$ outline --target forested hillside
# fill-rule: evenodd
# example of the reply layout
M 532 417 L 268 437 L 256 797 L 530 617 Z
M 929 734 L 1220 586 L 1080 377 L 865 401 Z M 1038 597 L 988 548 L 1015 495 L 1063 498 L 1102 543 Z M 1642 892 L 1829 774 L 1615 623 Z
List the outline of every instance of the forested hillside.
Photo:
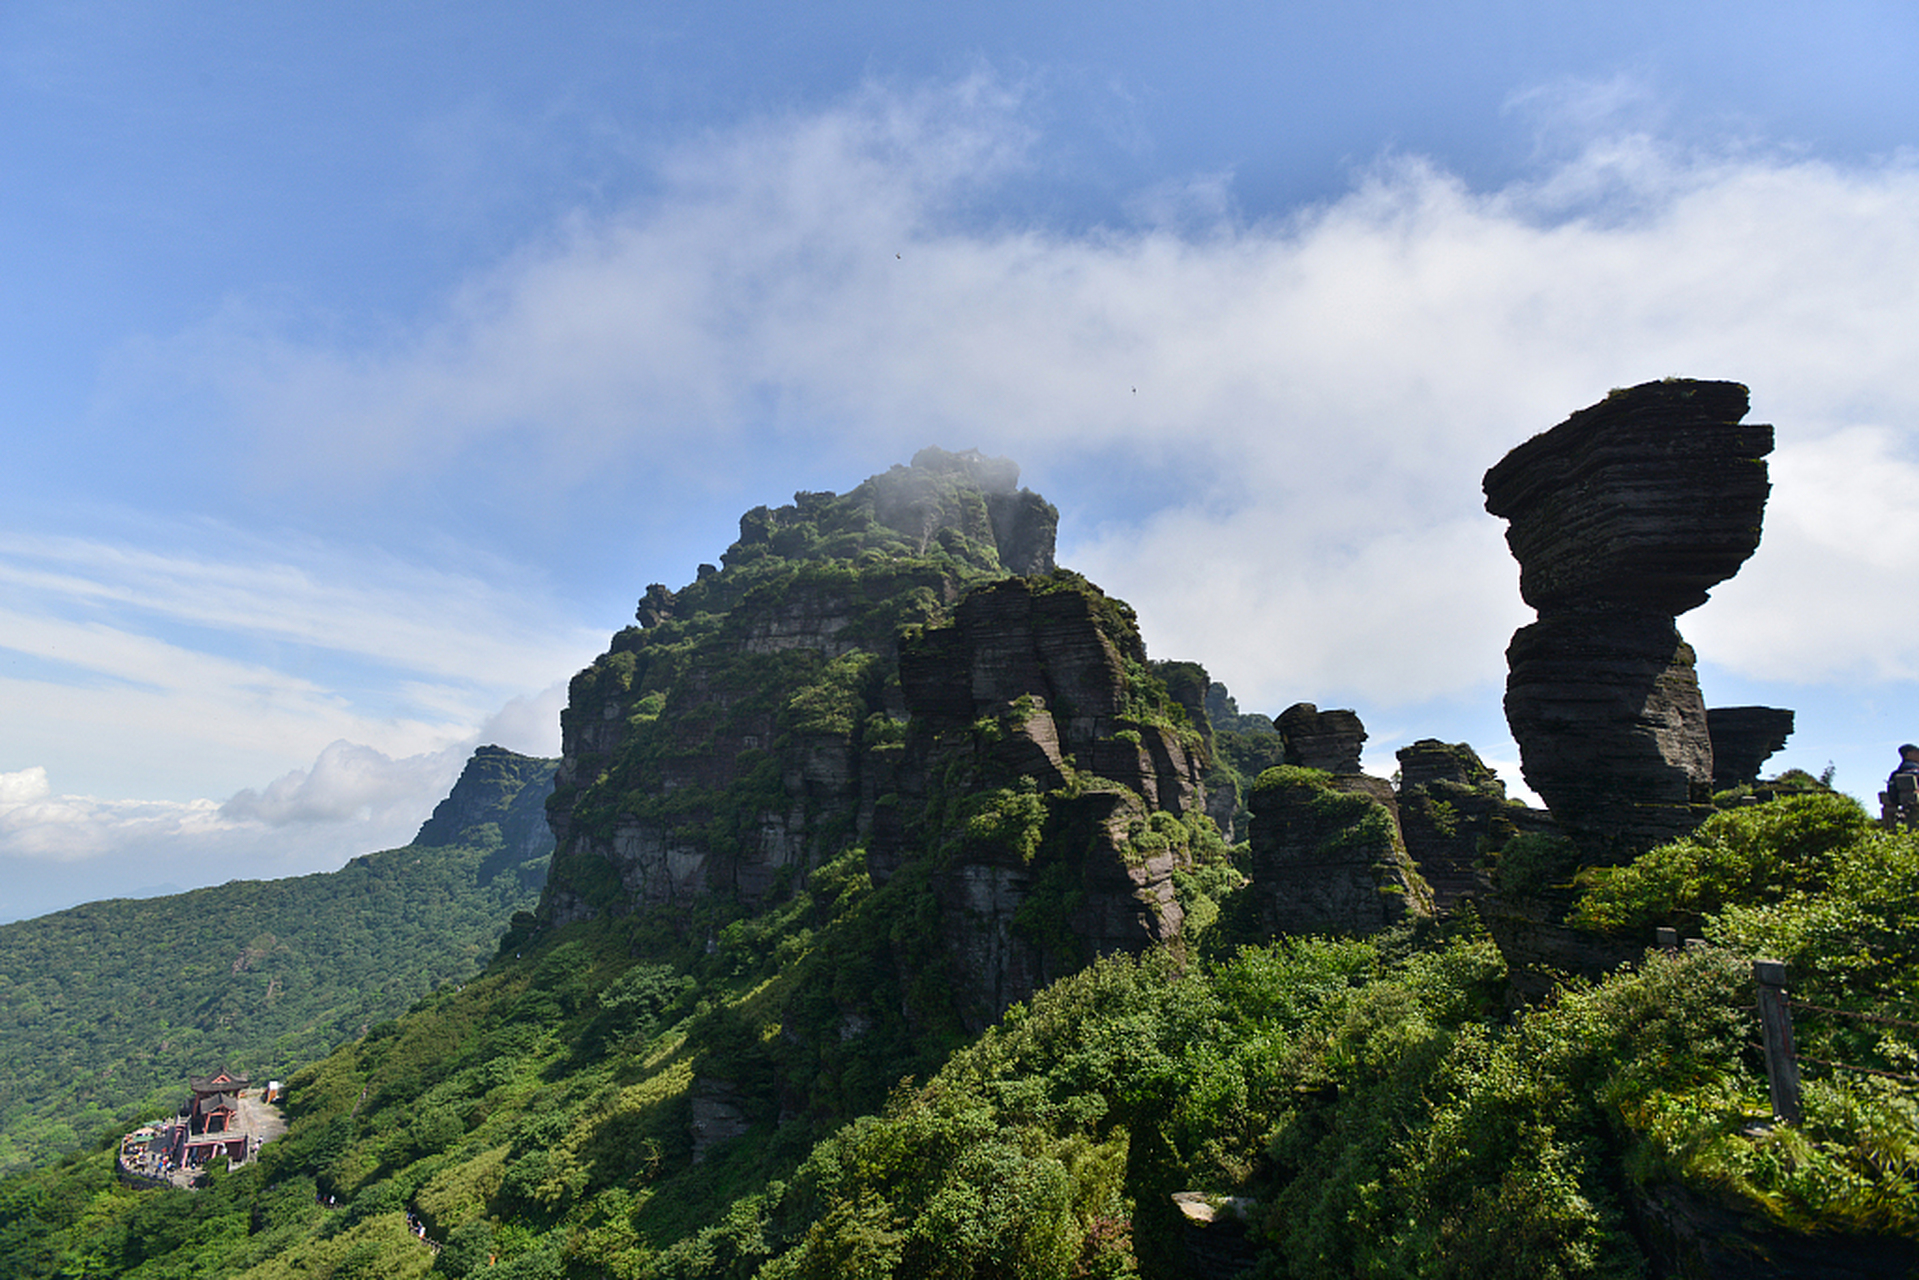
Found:
M 1581 892 L 1588 919 L 1697 919 L 1712 946 L 1669 956 L 1655 952 L 1598 983 L 1569 982 L 1556 1000 L 1508 1015 L 1500 953 L 1471 921 L 1361 940 L 1296 938 L 1243 945 L 1221 924 L 1188 947 L 1104 960 L 1020 1005 L 982 1038 L 893 1088 L 885 1107 L 849 1123 L 792 1113 L 769 1097 L 741 1135 L 701 1150 L 694 1064 L 724 1053 L 747 1093 L 786 1049 L 777 1028 L 763 1040 L 752 1018 L 792 975 L 793 939 L 885 920 L 881 895 L 842 873 L 708 953 L 664 947 L 661 927 L 633 920 L 576 925 L 510 955 L 462 990 L 446 989 L 292 1079 L 294 1129 L 253 1168 L 216 1178 L 211 1192 L 132 1192 L 112 1185 L 107 1151 L 7 1181 L 0 1195 L 0 1269 L 10 1276 L 495 1277 L 1193 1275 L 1193 1236 L 1170 1197 L 1195 1190 L 1246 1215 L 1222 1249 L 1263 1276 L 1630 1276 L 1671 1269 L 1662 1225 L 1708 1224 L 1721 1274 L 1897 1275 L 1919 1260 L 1919 1122 L 1910 1089 L 1887 1077 L 1827 1072 L 1808 1081 L 1803 1128 L 1770 1125 L 1745 955 L 1784 954 L 1816 1003 L 1897 1015 L 1919 980 L 1919 838 L 1876 832 L 1848 798 L 1810 795 L 1742 809 Z M 1912 1072 L 1913 1032 L 1806 1023 L 1800 1049 L 1812 1057 Z M 424 1220 L 437 1254 L 407 1232 L 405 1210 Z
M 229 1067 L 263 1080 L 321 1056 L 446 981 L 472 976 L 489 957 L 512 914 L 536 903 L 551 842 L 544 830 L 543 804 L 556 763 L 483 747 L 414 846 L 363 855 L 338 871 L 272 881 L 242 881 L 167 897 L 99 902 L 0 927 L 0 1147 L 0 1168 L 19 1168 L 172 1108 L 183 1099 L 186 1076 Z
M 485 1275 L 490 1280 L 909 1277 L 1628 1277 L 1646 1275 L 1904 1276 L 1919 1266 L 1919 930 L 1919 835 L 1881 831 L 1847 796 L 1740 787 L 1685 837 L 1599 864 L 1504 792 L 1469 747 L 1416 742 L 1399 786 L 1358 773 L 1358 717 L 1298 703 L 1263 734 L 1195 664 L 1149 660 L 1132 610 L 1051 561 L 1052 511 L 1000 460 L 932 451 L 851 491 L 748 512 L 737 544 L 682 591 L 648 588 L 632 627 L 572 683 L 550 819 L 559 841 L 539 911 L 515 915 L 484 974 L 433 991 L 288 1078 L 290 1133 L 200 1192 L 120 1188 L 106 1148 L 0 1182 L 0 1275 L 276 1280 Z M 1804 1123 L 1775 1123 L 1754 1016 L 1751 960 L 1782 959 L 1804 1006 Z M 1456 856 L 1454 898 L 1435 896 L 1408 849 L 1422 831 Z M 1648 951 L 1663 926 L 1701 937 L 1703 946 Z

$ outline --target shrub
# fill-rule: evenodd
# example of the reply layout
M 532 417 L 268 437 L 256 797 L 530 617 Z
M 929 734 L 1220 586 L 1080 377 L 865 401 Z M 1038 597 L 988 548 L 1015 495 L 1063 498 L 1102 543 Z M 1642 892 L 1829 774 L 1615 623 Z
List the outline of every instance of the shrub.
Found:
M 1570 880 L 1578 865 L 1578 851 L 1569 840 L 1544 834 L 1527 832 L 1515 835 L 1497 852 L 1492 878 L 1495 887 L 1503 893 L 1524 897 L 1536 894 L 1551 886 Z
M 1576 926 L 1610 933 L 1647 936 L 1657 924 L 1695 930 L 1705 918 L 1731 905 L 1753 905 L 1776 900 L 1788 892 L 1823 888 L 1832 874 L 1834 854 L 1864 837 L 1872 824 L 1855 799 L 1836 793 L 1809 793 L 1712 815 L 1694 834 L 1659 846 L 1624 867 L 1590 870 L 1584 874 L 1589 887 L 1568 920 Z

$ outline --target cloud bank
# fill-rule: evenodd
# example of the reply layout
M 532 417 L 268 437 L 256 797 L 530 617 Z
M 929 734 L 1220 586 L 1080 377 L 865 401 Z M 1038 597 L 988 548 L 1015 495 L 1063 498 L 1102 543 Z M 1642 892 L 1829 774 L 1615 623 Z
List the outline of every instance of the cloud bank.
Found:
M 1740 582 L 1692 622 L 1738 670 L 1824 679 L 1863 669 L 1910 673 L 1919 662 L 1919 629 L 1909 594 L 1876 590 L 1893 537 L 1858 538 L 1860 468 L 1886 477 L 1869 485 L 1876 529 L 1912 529 L 1912 489 L 1897 482 L 1919 400 L 1909 335 L 1919 328 L 1919 172 L 1907 157 L 1852 170 L 1776 152 L 1676 150 L 1640 133 L 1593 138 L 1505 188 L 1477 191 L 1430 161 L 1391 154 L 1357 174 L 1345 196 L 1302 211 L 1236 210 L 1216 174 L 1166 222 L 1089 228 L 996 219 L 993 196 L 1048 159 L 1016 90 L 984 76 L 936 91 L 866 90 L 831 110 L 771 119 L 667 153 L 652 198 L 615 216 L 577 216 L 464 290 L 413 338 L 380 347 L 321 347 L 228 325 L 196 335 L 267 466 L 320 474 L 353 460 L 348 485 L 445 465 L 507 440 L 537 459 L 555 493 L 607 462 L 644 457 L 664 503 L 699 501 L 701 474 L 763 474 L 778 501 L 781 466 L 800 456 L 846 458 L 846 484 L 933 441 L 1009 454 L 1068 509 L 1064 558 L 1139 606 L 1158 650 L 1206 659 L 1252 706 L 1322 688 L 1392 706 L 1496 684 L 1506 637 L 1523 617 L 1498 524 L 1480 510 L 1479 476 L 1509 448 L 1618 386 L 1672 374 L 1745 380 L 1781 443 L 1767 542 Z M 1795 598 L 1824 601 L 1858 626 L 1814 637 Z
M 96 898 L 330 869 L 361 852 L 404 844 L 450 787 L 474 746 L 489 741 L 527 754 L 556 755 L 564 679 L 604 643 L 510 573 L 487 578 L 318 548 L 276 555 L 222 530 L 214 549 L 162 551 L 127 541 L 0 534 L 0 712 L 10 729 L 0 791 L 0 921 Z M 250 781 L 222 802 L 205 794 L 223 778 Z
M 31 916 L 97 898 L 169 892 L 230 879 L 267 879 L 336 868 L 358 853 L 404 845 L 457 777 L 469 750 L 454 749 L 396 760 L 368 747 L 336 741 L 307 769 L 291 771 L 259 790 L 245 789 L 223 803 L 120 800 L 56 792 L 43 766 L 0 774 L 0 873 L 7 888 L 0 896 L 0 921 Z

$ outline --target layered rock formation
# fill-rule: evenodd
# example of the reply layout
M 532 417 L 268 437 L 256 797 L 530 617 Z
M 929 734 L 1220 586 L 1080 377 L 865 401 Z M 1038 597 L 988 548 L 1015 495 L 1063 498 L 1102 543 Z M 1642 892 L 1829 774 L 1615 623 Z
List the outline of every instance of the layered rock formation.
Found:
M 1356 774 L 1337 776 L 1307 768 L 1283 766 L 1265 771 L 1254 784 L 1250 799 L 1252 819 L 1246 868 L 1251 882 L 1243 892 L 1250 897 L 1261 929 L 1270 934 L 1340 933 L 1365 935 L 1432 911 L 1432 893 L 1410 860 L 1401 841 L 1389 782 Z M 1377 783 L 1384 796 L 1374 788 L 1356 784 Z
M 1749 408 L 1746 388 L 1736 383 L 1672 379 L 1619 391 L 1511 451 L 1484 478 L 1487 510 L 1510 521 L 1507 540 L 1521 567 L 1521 592 L 1540 620 L 1516 633 L 1508 652 L 1507 718 L 1521 750 L 1524 777 L 1589 860 L 1614 863 L 1692 828 L 1710 799 L 1713 751 L 1691 651 L 1674 626 L 1675 616 L 1705 601 L 1709 588 L 1732 575 L 1757 546 L 1768 485 L 1764 457 L 1772 448 L 1772 428 L 1740 422 Z
M 996 1017 L 1005 1007 L 1098 954 L 1138 950 L 1178 933 L 1182 918 L 1171 880 L 1188 851 L 1179 819 L 1202 812 L 1203 737 L 1180 706 L 1141 681 L 1147 659 L 1129 610 L 1071 575 L 1005 580 L 976 590 L 959 603 L 951 623 L 911 634 L 901 643 L 899 681 L 909 719 L 904 750 L 890 777 L 898 798 L 874 823 L 868 868 L 884 881 L 916 851 L 949 839 L 964 817 L 959 852 L 934 874 L 943 933 L 957 962 L 954 983 L 972 990 L 968 1019 Z M 1016 927 L 1037 893 L 1053 899 L 1055 937 Z M 997 838 L 973 840 L 982 828 Z
M 1402 838 L 1409 855 L 1431 889 L 1437 914 L 1451 913 L 1462 900 L 1482 895 L 1487 888 L 1486 852 L 1503 846 L 1515 833 L 1551 826 L 1548 816 L 1507 798 L 1504 784 L 1468 744 L 1422 739 L 1395 753 L 1401 769 L 1397 805 Z
M 1361 773 L 1360 759 L 1367 734 L 1357 714 L 1351 710 L 1333 710 L 1322 712 L 1312 703 L 1297 703 L 1275 718 L 1275 727 L 1284 744 L 1285 764 L 1337 774 L 1354 775 Z
M 1782 748 L 1793 732 L 1794 712 L 1788 709 L 1759 706 L 1708 708 L 1707 721 L 1713 756 L 1713 785 L 1716 792 L 1755 782 L 1766 759 Z
M 751 510 L 721 564 L 678 591 L 649 587 L 635 626 L 574 681 L 562 720 L 564 757 L 548 817 L 559 842 L 541 915 L 551 924 L 667 906 L 683 917 L 730 901 L 757 911 L 801 891 L 817 868 L 859 849 L 873 885 L 901 880 L 928 932 L 900 942 L 898 980 L 921 981 L 975 1030 L 1039 986 L 1108 950 L 1142 949 L 1181 926 L 1171 880 L 1203 811 L 1204 737 L 1147 662 L 1130 609 L 1053 565 L 1054 508 L 1016 485 L 1017 468 L 1003 460 L 930 450 L 843 495 L 798 493 L 792 506 Z M 886 1015 L 848 996 L 848 1026 L 869 1026 Z M 1206 676 L 1196 668 L 1189 702 L 1202 700 Z
M 1275 720 L 1286 763 L 1261 774 L 1251 789 L 1247 895 L 1251 895 L 1263 930 L 1273 933 L 1371 933 L 1411 916 L 1432 914 L 1432 893 L 1409 858 L 1401 836 L 1392 783 L 1360 773 L 1360 755 L 1367 732 L 1353 710 L 1320 711 L 1311 703 L 1292 705 Z

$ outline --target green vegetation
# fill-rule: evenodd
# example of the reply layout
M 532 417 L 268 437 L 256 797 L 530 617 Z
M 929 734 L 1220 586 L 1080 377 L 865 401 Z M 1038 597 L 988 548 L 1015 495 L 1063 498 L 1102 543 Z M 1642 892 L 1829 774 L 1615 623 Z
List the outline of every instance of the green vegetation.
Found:
M 1571 841 L 1554 835 L 1528 832 L 1511 836 L 1493 855 L 1492 882 L 1499 892 L 1517 897 L 1528 897 L 1556 888 L 1569 886 L 1580 865 L 1578 851 Z M 1640 939 L 1651 934 L 1641 929 L 1632 935 Z
M 1681 1097 L 1652 1099 L 1636 1120 L 1659 1138 L 1659 1152 L 1680 1176 L 1720 1187 L 1800 1230 L 1851 1230 L 1919 1237 L 1919 1048 L 1919 1010 L 1913 995 L 1919 983 L 1919 836 L 1880 830 L 1851 797 L 1817 790 L 1714 815 L 1692 836 L 1655 849 L 1626 867 L 1585 873 L 1587 887 L 1570 920 L 1577 925 L 1616 932 L 1673 925 L 1739 955 L 1785 960 L 1793 999 L 1873 1020 L 1811 1010 L 1795 1015 L 1795 1043 L 1810 1079 L 1805 1096 L 1806 1124 L 1797 1131 L 1780 1127 L 1754 1142 L 1727 1118 L 1736 1113 L 1735 1088 L 1721 1079 Z
M 1499 891 L 1572 903 L 1576 928 L 1628 938 L 1674 922 L 1721 945 L 1644 959 L 1514 1012 L 1503 957 L 1471 909 L 1365 938 L 1256 936 L 1245 858 L 1202 812 L 1146 799 L 1185 787 L 1157 758 L 1192 758 L 1235 797 L 1286 792 L 1307 852 L 1404 857 L 1386 808 L 1284 762 L 1268 719 L 1244 715 L 1193 663 L 1148 663 L 1132 611 L 1073 573 L 1003 576 L 1020 528 L 1050 546 L 1050 507 L 966 477 L 1002 464 L 942 454 L 859 487 L 749 512 L 723 562 L 677 593 L 657 587 L 570 692 L 567 779 L 551 810 L 565 830 L 539 912 L 513 909 L 490 965 L 464 984 L 439 983 L 392 1021 L 346 1003 L 280 1039 L 274 1064 L 361 1017 L 352 1040 L 288 1075 L 290 1132 L 244 1170 L 217 1169 L 206 1192 L 130 1191 L 111 1180 L 112 1144 L 0 1180 L 0 1275 L 278 1280 L 435 1275 L 551 1280 L 847 1277 L 1168 1277 L 1188 1274 L 1180 1191 L 1250 1206 L 1247 1260 L 1255 1277 L 1642 1276 L 1648 1206 L 1692 1200 L 1774 1230 L 1919 1239 L 1919 1113 L 1905 1078 L 1919 1074 L 1910 992 L 1918 988 L 1919 845 L 1822 793 L 1741 807 L 1628 866 L 1583 874 L 1565 841 L 1511 834 L 1493 864 Z M 1762 951 L 1788 962 L 1802 997 L 1899 1021 L 1806 1023 L 1806 1053 L 1884 1074 L 1811 1069 L 1803 1128 L 1772 1126 L 1754 1037 L 1749 957 Z M 239 1022 L 282 997 L 246 985 L 307 943 L 280 928 L 251 933 L 208 961 Z M 1042 615 L 1056 648 L 1029 645 L 1048 682 L 987 695 L 959 616 L 983 621 L 980 654 Z M 359 859 L 350 902 L 384 927 L 433 919 L 431 906 L 374 907 L 386 883 L 424 879 L 422 850 Z M 1435 830 L 1468 830 L 1465 806 L 1434 794 L 1425 811 Z M 1167 878 L 1185 922 L 1178 936 L 1143 945 L 1169 917 Z M 217 1017 L 188 1046 L 206 1067 Z M 498 839 L 461 854 L 498 867 Z
M 17 1168 L 126 1129 L 143 1118 L 172 1112 L 184 1098 L 186 1076 L 228 1067 L 263 1078 L 290 1072 L 391 1016 L 443 982 L 468 978 L 488 960 L 510 915 L 535 905 L 547 861 L 503 842 L 497 821 L 459 831 L 460 844 L 398 848 L 356 858 L 340 871 L 272 881 L 240 881 L 169 897 L 98 902 L 0 928 L 0 1092 L 0 1168 Z M 471 798 L 478 811 L 513 823 L 512 801 L 523 785 L 542 795 L 556 763 L 512 757 L 529 768 Z
M 1919 1237 L 1919 1112 L 1897 1081 L 1811 1070 L 1803 1129 L 1754 1125 L 1767 1114 L 1746 957 L 1757 948 L 1784 955 L 1822 1002 L 1869 1011 L 1900 1010 L 1918 975 L 1909 921 L 1919 905 L 1919 841 L 1855 826 L 1833 806 L 1787 799 L 1721 816 L 1691 843 L 1747 865 L 1785 866 L 1808 832 L 1853 831 L 1794 886 L 1756 879 L 1702 920 L 1723 947 L 1661 955 L 1510 1017 L 1503 1009 L 1503 963 L 1469 915 L 1449 929 L 1357 939 L 1290 938 L 1202 957 L 1190 949 L 1102 959 L 1017 1006 L 983 1036 L 912 1061 L 910 1030 L 849 1026 L 816 979 L 888 983 L 861 942 L 911 900 L 900 876 L 876 890 L 850 859 L 823 869 L 787 905 L 721 928 L 715 948 L 678 948 L 675 932 L 641 918 L 578 925 L 550 934 L 458 991 L 446 988 L 293 1078 L 293 1130 L 253 1168 L 217 1176 L 209 1193 L 132 1192 L 110 1184 L 106 1150 L 0 1183 L 0 1270 L 9 1275 L 322 1277 L 353 1274 L 668 1277 L 1173 1275 L 1184 1266 L 1174 1191 L 1250 1197 L 1259 1276 L 1634 1276 L 1645 1270 L 1632 1215 L 1664 1187 L 1727 1204 L 1781 1228 Z M 1669 844 L 1587 890 L 1587 914 L 1625 898 L 1653 913 L 1697 900 L 1661 867 L 1698 856 Z M 1875 1025 L 1869 1045 L 1807 1027 L 1803 1049 L 1911 1073 L 1912 1034 Z M 731 1113 L 740 1135 L 695 1151 L 695 1119 Z M 446 1246 L 436 1259 L 404 1230 L 410 1208 Z M 894 1035 L 903 1074 L 881 1079 L 879 1043 Z M 811 1096 L 782 1094 L 802 1062 L 822 1083 Z M 867 1113 L 838 1120 L 828 1094 Z M 1138 837 L 1172 839 L 1163 822 Z

